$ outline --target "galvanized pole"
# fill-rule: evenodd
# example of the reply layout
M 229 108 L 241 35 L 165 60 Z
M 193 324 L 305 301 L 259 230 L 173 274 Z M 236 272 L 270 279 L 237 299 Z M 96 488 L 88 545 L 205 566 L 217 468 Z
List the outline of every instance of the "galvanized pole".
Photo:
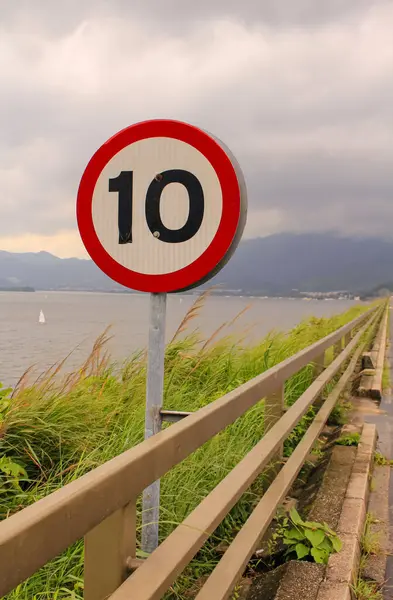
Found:
M 146 395 L 145 428 L 145 440 L 160 431 L 162 422 L 160 411 L 163 405 L 164 364 L 165 344 L 166 300 L 168 296 L 164 293 L 152 293 L 150 299 L 150 314 Z M 143 491 L 142 514 L 142 550 L 147 553 L 151 553 L 158 545 L 160 493 L 160 481 L 158 480 Z

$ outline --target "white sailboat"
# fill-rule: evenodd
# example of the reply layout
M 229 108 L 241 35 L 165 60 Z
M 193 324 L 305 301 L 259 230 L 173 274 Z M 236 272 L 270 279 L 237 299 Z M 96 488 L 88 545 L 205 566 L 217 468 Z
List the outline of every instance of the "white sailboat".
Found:
M 46 322 L 46 320 L 43 312 L 41 309 L 39 317 L 39 323 L 41 324 L 45 324 Z

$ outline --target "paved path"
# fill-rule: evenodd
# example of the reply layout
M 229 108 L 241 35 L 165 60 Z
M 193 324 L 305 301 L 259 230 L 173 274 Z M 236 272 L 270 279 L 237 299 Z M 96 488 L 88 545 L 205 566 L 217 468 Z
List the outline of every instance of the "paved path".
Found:
M 393 395 L 391 389 L 383 397 L 379 407 L 374 403 L 369 402 L 369 406 L 375 406 L 375 409 L 365 409 L 364 419 L 367 423 L 376 423 L 379 437 L 378 442 L 378 451 L 388 458 L 393 460 Z M 389 543 L 386 572 L 387 587 L 384 596 L 384 600 L 393 600 L 393 472 L 390 478 L 389 493 Z M 387 355 L 390 365 L 390 376 L 391 384 L 393 384 L 393 300 L 392 298 L 390 309 L 390 335 L 389 344 L 387 350 Z

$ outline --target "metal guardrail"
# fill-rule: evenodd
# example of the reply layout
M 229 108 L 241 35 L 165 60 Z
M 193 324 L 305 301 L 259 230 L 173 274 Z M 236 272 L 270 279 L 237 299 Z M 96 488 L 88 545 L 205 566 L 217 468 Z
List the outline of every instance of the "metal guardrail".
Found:
M 223 600 L 228 598 L 280 503 L 295 479 L 341 393 L 350 379 L 365 343 L 359 344 L 363 333 L 381 317 L 382 311 L 374 308 L 338 330 L 156 435 L 0 523 L 0 596 L 4 595 L 80 538 L 85 537 L 85 600 L 128 600 L 132 597 L 141 600 L 160 599 L 226 515 L 256 478 L 281 451 L 283 442 L 311 406 L 320 396 L 327 383 L 342 370 L 344 363 L 351 361 L 333 391 L 325 401 L 302 440 L 275 479 L 197 596 L 198 600 Z M 265 399 L 269 430 L 261 440 L 145 561 L 136 561 L 136 500 L 145 488 L 234 421 L 262 399 Z M 294 404 L 284 413 L 284 387 L 286 380 L 310 363 L 315 363 L 316 379 Z M 324 369 L 325 352 L 333 346 L 334 360 Z

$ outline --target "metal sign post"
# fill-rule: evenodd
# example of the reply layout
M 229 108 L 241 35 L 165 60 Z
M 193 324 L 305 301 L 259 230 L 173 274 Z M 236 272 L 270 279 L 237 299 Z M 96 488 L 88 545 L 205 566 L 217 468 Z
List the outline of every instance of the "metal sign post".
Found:
M 163 405 L 164 375 L 165 337 L 166 305 L 167 295 L 163 293 L 151 293 L 150 298 L 150 307 L 148 353 L 145 420 L 145 440 L 161 430 L 162 421 L 160 412 Z M 142 512 L 142 550 L 147 553 L 151 553 L 158 545 L 159 527 L 160 481 L 158 480 L 143 491 Z
M 134 124 L 115 134 L 97 150 L 87 165 L 80 182 L 77 199 L 77 218 L 80 235 L 87 251 L 94 262 L 106 275 L 125 287 L 151 294 L 146 406 L 145 440 L 160 431 L 162 419 L 164 368 L 166 294 L 191 289 L 210 279 L 226 264 L 240 241 L 246 221 L 247 197 L 243 175 L 237 161 L 221 141 L 197 127 L 177 121 L 160 119 Z M 150 554 L 158 545 L 160 484 L 158 480 L 143 493 L 142 538 L 142 549 Z

